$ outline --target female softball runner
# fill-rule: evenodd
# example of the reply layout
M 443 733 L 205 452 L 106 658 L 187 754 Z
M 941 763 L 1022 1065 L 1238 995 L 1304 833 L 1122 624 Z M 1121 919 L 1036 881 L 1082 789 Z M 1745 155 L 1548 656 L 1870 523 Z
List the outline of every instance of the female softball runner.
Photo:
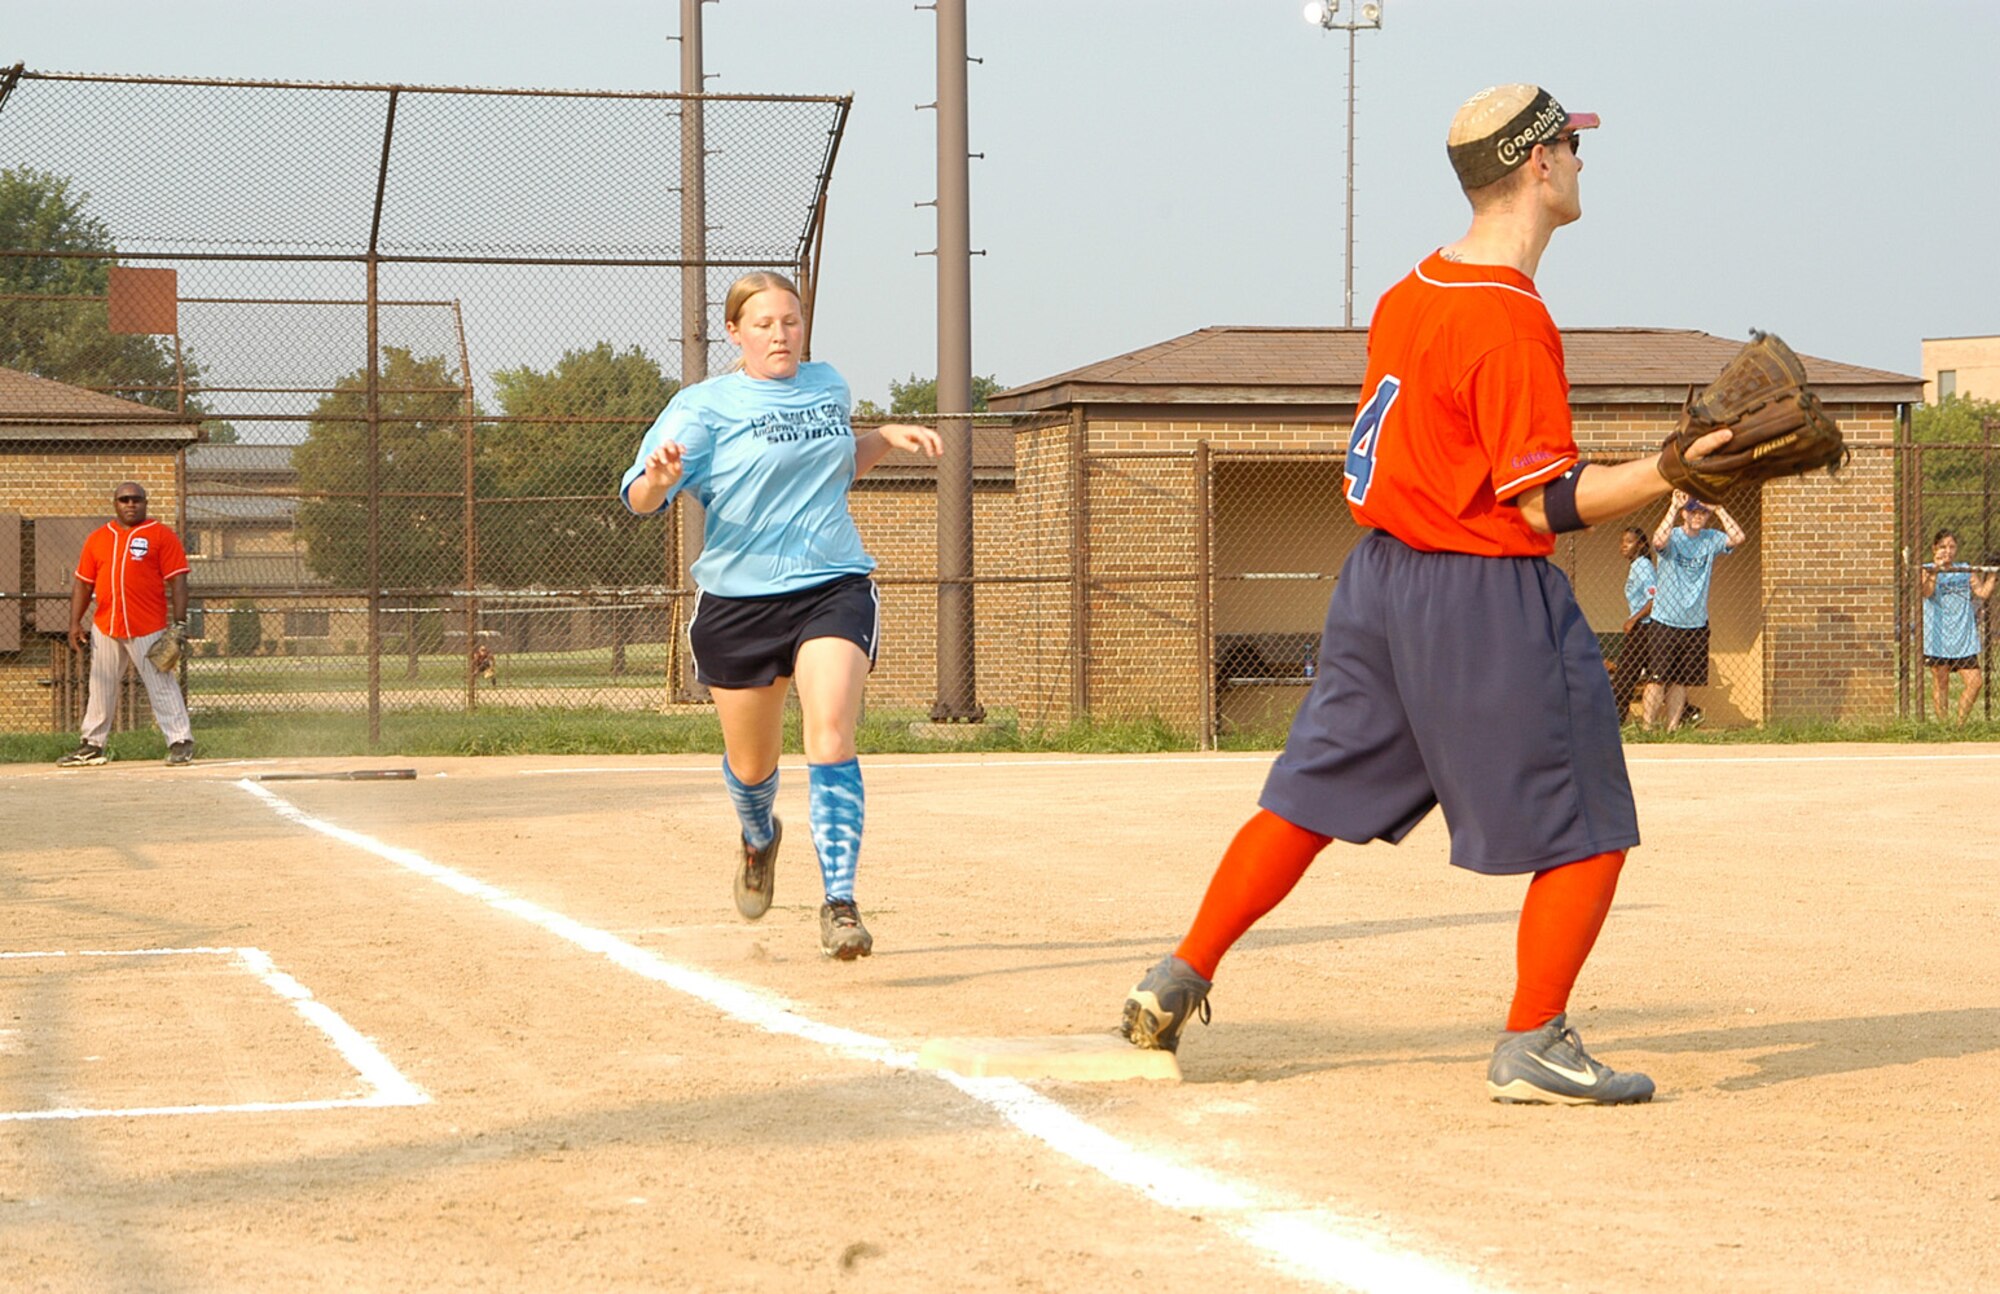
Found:
M 774 814 L 785 697 L 796 680 L 804 723 L 811 827 L 825 888 L 820 920 L 823 953 L 845 961 L 870 954 L 873 944 L 853 897 L 866 805 L 855 743 L 863 690 L 877 650 L 879 610 L 873 567 L 848 508 L 848 487 L 894 448 L 939 457 L 941 437 L 929 428 L 889 424 L 857 437 L 850 426 L 851 390 L 830 364 L 800 361 L 806 325 L 798 290 L 780 274 L 757 271 L 736 281 L 725 299 L 725 329 L 742 351 L 741 368 L 680 390 L 646 434 L 623 480 L 622 497 L 634 514 L 656 515 L 683 489 L 692 489 L 706 511 L 703 550 L 691 569 L 700 591 L 688 635 L 697 678 L 712 691 L 725 742 L 723 777 L 741 824 L 741 847 L 734 885 L 738 911 L 754 920 L 769 909 L 782 826 Z

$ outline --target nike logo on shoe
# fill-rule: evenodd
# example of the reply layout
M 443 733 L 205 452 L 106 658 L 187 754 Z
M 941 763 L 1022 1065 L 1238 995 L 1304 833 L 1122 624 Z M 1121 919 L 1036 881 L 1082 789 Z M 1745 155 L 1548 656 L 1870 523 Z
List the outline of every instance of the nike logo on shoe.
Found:
M 1599 1080 L 1593 1071 L 1572 1069 L 1549 1060 L 1539 1054 L 1527 1053 L 1526 1057 L 1555 1074 L 1579 1085 L 1587 1087 L 1596 1085 Z

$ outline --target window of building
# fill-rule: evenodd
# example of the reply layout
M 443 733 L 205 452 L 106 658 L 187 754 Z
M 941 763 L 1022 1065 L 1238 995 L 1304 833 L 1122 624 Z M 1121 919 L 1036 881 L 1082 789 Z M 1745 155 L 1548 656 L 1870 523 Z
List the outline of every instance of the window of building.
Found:
M 1957 394 L 1956 370 L 1940 370 L 1937 375 L 1937 389 L 1939 402 L 1951 398 Z
M 330 635 L 330 616 L 326 610 L 287 610 L 284 616 L 284 633 L 287 638 L 323 638 Z

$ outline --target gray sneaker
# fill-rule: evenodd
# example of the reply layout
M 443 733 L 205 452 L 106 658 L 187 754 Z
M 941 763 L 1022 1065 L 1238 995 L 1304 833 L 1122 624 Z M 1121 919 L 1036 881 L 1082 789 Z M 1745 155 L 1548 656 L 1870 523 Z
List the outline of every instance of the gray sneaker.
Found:
M 165 763 L 171 767 L 187 766 L 192 763 L 195 753 L 195 743 L 190 739 L 182 742 L 170 743 Z
M 754 920 L 761 918 L 771 906 L 773 893 L 774 865 L 782 835 L 782 822 L 773 817 L 773 838 L 761 849 L 754 849 L 744 840 L 741 846 L 741 862 L 736 872 L 733 885 L 735 903 L 741 915 L 747 919 Z
M 1213 984 L 1178 957 L 1169 955 L 1149 970 L 1139 984 L 1128 995 L 1124 1005 L 1121 1032 L 1134 1046 L 1176 1052 L 1182 1031 L 1189 1019 L 1198 1016 L 1204 1025 L 1211 1019 L 1207 996 Z
M 1504 1103 L 1613 1104 L 1642 1103 L 1652 1099 L 1656 1086 L 1645 1074 L 1619 1073 L 1595 1060 L 1586 1052 L 1577 1033 L 1566 1025 L 1566 1015 L 1559 1014 L 1538 1029 L 1502 1033 L 1490 1063 L 1487 1084 L 1491 1099 Z
M 57 760 L 57 767 L 68 768 L 103 765 L 109 761 L 103 747 L 85 742 L 78 747 Z
M 857 907 L 853 900 L 827 900 L 819 911 L 823 954 L 845 962 L 872 954 L 873 938 L 861 921 Z

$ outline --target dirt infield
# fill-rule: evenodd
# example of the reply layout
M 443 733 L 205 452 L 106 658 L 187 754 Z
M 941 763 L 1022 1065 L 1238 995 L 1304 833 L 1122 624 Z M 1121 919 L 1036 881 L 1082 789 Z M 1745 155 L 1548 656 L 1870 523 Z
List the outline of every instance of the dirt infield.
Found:
M 1221 968 L 1211 1027 L 1190 1030 L 1181 1085 L 954 1083 L 907 1063 L 926 1037 L 1108 1031 L 1126 987 L 1179 936 L 1221 847 L 1252 806 L 1267 760 L 1257 756 L 875 758 L 867 762 L 869 821 L 860 892 L 879 952 L 853 965 L 820 958 L 802 767 L 788 761 L 778 806 L 791 825 L 772 914 L 755 926 L 736 919 L 729 898 L 730 812 L 711 758 L 415 760 L 0 771 L 0 1289 L 26 1290 L 1281 1290 L 1335 1287 L 1543 1291 L 1961 1290 L 2000 1287 L 2000 871 L 1989 804 L 2000 766 L 1993 746 L 1638 748 L 1631 759 L 1645 837 L 1571 1012 L 1595 1052 L 1660 1082 L 1652 1106 L 1602 1110 L 1494 1106 L 1482 1071 L 1511 987 L 1513 925 L 1523 884 L 1451 870 L 1436 815 L 1399 849 L 1335 847 Z M 242 784 L 257 772 L 415 764 L 411 782 Z

